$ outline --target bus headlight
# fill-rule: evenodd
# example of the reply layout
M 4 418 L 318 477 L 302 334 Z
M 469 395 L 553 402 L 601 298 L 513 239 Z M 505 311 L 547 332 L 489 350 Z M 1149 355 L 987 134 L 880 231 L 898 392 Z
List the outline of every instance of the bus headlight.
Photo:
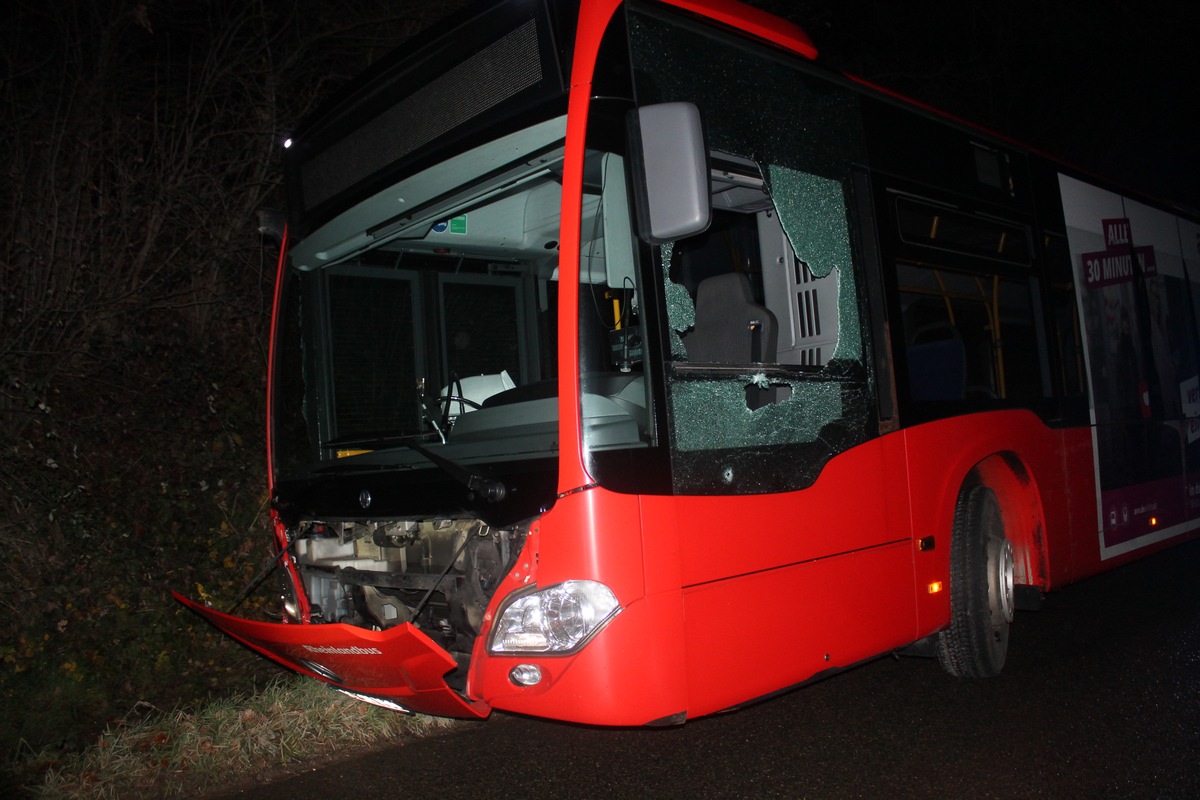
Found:
M 567 654 L 580 648 L 609 620 L 621 610 L 613 592 L 601 583 L 584 580 L 572 580 L 539 590 L 535 590 L 510 598 L 502 608 L 490 637 L 489 651 L 496 654 L 522 653 Z

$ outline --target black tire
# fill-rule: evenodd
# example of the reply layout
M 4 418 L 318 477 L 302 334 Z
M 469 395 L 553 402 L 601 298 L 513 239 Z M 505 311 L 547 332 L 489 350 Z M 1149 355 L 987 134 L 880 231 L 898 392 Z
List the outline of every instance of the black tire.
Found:
M 1012 547 L 1005 535 L 999 504 L 992 490 L 985 486 L 977 485 L 963 490 L 956 507 L 950 554 L 950 582 L 951 619 L 949 627 L 938 634 L 937 655 L 940 664 L 951 675 L 970 678 L 994 677 L 1000 673 L 1005 663 L 1014 605 L 1014 560 Z

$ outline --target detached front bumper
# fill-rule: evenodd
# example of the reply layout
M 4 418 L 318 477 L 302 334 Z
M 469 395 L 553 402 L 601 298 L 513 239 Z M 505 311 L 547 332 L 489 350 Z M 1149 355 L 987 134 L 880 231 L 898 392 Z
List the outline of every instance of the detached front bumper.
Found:
M 487 717 L 491 710 L 487 704 L 466 699 L 447 685 L 443 677 L 457 666 L 452 657 L 417 628 L 407 623 L 382 631 L 372 631 L 344 624 L 289 624 L 258 622 L 218 612 L 174 592 L 175 599 L 242 644 L 295 671 L 321 680 L 339 689 L 392 700 L 410 711 L 437 716 L 474 719 Z

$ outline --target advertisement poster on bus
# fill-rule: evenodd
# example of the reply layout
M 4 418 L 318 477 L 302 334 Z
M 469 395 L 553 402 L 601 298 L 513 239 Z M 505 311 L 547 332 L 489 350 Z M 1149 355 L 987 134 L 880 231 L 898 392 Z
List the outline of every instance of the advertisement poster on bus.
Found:
M 1180 533 L 1190 520 L 1200 517 L 1200 385 L 1196 321 L 1200 313 L 1200 226 L 1111 191 L 1060 174 L 1059 178 L 1075 279 L 1088 375 L 1096 475 L 1099 487 L 1097 512 L 1101 558 L 1110 558 Z

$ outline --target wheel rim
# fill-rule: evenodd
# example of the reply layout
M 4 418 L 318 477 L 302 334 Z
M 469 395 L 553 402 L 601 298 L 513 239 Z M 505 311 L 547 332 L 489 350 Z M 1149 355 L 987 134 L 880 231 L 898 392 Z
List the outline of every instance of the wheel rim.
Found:
M 992 619 L 996 625 L 1006 625 L 1012 622 L 1014 614 L 1014 582 L 1015 560 L 1012 544 L 1005 538 L 994 538 L 989 541 L 989 601 Z

